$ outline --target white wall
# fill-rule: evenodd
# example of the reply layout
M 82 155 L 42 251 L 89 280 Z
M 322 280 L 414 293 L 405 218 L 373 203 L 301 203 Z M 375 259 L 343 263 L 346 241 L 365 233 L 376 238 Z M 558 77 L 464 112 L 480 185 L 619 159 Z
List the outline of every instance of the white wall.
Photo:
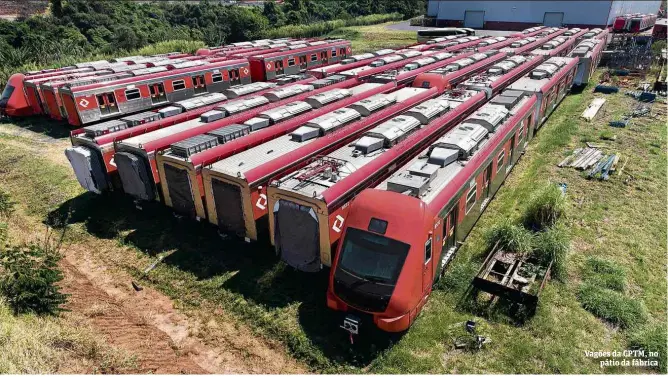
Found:
M 601 1 L 597 0 L 581 1 L 449 1 L 429 0 L 427 12 L 427 16 L 433 16 L 439 19 L 458 20 L 464 20 L 465 11 L 485 10 L 485 21 L 498 21 L 536 23 L 542 23 L 545 12 L 564 12 L 563 24 L 591 24 L 596 25 L 611 24 L 612 20 L 618 15 L 629 13 L 657 13 L 661 0 L 642 1 L 618 0 Z

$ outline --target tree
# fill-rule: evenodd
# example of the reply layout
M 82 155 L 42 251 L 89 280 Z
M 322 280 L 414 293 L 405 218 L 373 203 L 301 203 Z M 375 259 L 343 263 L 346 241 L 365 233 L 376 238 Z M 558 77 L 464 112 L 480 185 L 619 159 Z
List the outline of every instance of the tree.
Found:
M 63 9 L 62 0 L 51 0 L 51 12 L 54 16 L 58 18 L 62 17 L 63 13 Z
M 267 19 L 270 25 L 279 27 L 285 24 L 285 15 L 281 7 L 276 4 L 273 0 L 264 2 L 263 14 Z

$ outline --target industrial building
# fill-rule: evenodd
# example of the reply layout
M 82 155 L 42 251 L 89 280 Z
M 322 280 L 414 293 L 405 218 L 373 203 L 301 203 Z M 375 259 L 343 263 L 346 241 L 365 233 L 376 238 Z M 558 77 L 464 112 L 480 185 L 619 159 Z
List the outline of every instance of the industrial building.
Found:
M 617 16 L 626 14 L 641 13 L 646 14 L 650 13 L 657 14 L 661 4 L 661 0 L 641 1 L 621 1 L 616 0 L 602 1 L 597 0 L 583 1 L 459 1 L 429 0 L 426 16 L 436 18 L 436 26 L 466 27 L 480 29 L 505 30 L 519 30 L 538 25 L 591 28 L 610 26 Z

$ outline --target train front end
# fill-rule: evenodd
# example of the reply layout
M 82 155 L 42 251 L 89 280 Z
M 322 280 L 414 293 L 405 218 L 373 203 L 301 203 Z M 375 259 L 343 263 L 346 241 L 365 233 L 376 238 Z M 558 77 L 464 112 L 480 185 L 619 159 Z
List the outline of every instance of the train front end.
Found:
M 23 82 L 25 75 L 18 73 L 10 77 L 4 89 L 0 95 L 0 115 L 4 115 L 14 117 L 18 117 L 34 115 L 34 113 L 25 95 Z
M 364 190 L 355 199 L 350 207 L 343 236 L 333 259 L 327 296 L 327 304 L 330 309 L 346 313 L 340 326 L 352 335 L 357 335 L 361 329 L 374 326 L 386 332 L 397 333 L 408 329 L 417 316 L 428 295 L 423 288 L 426 283 L 431 287 L 433 280 L 433 272 L 426 269 L 423 263 L 425 251 L 431 253 L 433 236 L 432 227 L 434 217 L 421 200 L 411 196 L 380 190 Z

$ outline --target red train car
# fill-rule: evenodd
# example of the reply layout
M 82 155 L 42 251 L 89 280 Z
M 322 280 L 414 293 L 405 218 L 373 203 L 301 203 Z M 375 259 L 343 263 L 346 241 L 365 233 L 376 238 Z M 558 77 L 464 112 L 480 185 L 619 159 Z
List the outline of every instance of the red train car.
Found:
M 657 15 L 653 14 L 634 14 L 632 15 L 625 15 L 617 17 L 613 23 L 613 31 L 618 33 L 625 32 L 637 33 L 651 28 L 653 27 L 657 19 Z
M 352 334 L 358 333 L 361 325 L 374 325 L 387 332 L 400 332 L 409 328 L 426 302 L 436 280 L 441 276 L 485 208 L 514 166 L 545 117 L 541 117 L 541 111 L 559 103 L 571 86 L 578 58 L 550 58 L 546 63 L 558 65 L 558 69 L 545 78 L 545 67 L 537 67 L 525 79 L 543 81 L 542 92 L 557 93 L 555 98 L 530 90 L 518 90 L 511 85 L 474 114 L 418 153 L 417 157 L 403 163 L 397 171 L 371 189 L 361 192 L 351 204 L 346 217 L 341 221 L 343 232 L 330 273 L 327 303 L 330 308 L 347 314 L 343 327 Z
M 578 86 L 582 86 L 587 84 L 594 73 L 602 57 L 603 51 L 606 45 L 605 40 L 595 39 L 589 39 L 581 42 L 569 54 L 570 57 L 578 57 L 578 67 L 574 81 L 574 85 Z
M 145 75 L 104 83 L 98 83 L 74 87 L 64 87 L 59 90 L 64 108 L 66 109 L 68 122 L 74 126 L 78 126 L 122 115 L 145 110 L 172 102 L 178 101 L 206 93 L 219 92 L 232 86 L 250 83 L 250 71 L 248 61 L 244 59 L 239 59 L 206 64 L 198 66 Z
M 351 45 L 349 41 L 343 40 L 337 40 L 315 45 L 305 46 L 301 48 L 258 55 L 249 57 L 252 81 L 268 81 L 274 79 L 279 76 L 289 74 L 296 74 L 320 66 L 338 62 L 352 54 Z

